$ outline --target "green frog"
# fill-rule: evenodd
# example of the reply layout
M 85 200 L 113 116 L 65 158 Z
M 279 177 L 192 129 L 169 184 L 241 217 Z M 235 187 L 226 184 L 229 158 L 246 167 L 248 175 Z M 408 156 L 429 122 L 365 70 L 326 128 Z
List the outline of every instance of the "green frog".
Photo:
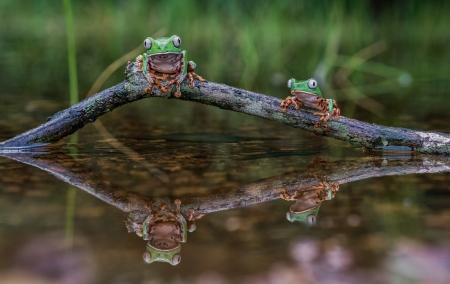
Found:
M 169 210 L 167 205 L 162 205 L 158 211 L 153 211 L 152 204 L 145 204 L 150 213 L 146 218 L 142 224 L 138 224 L 138 228 L 136 232 L 142 238 L 147 241 L 146 251 L 143 256 L 144 262 L 151 263 L 155 261 L 166 262 L 176 266 L 181 260 L 180 249 L 181 251 L 181 243 L 187 242 L 187 231 L 192 232 L 195 228 L 195 220 L 204 216 L 205 214 L 194 215 L 195 212 L 193 208 L 189 209 L 187 220 L 184 217 L 180 212 L 181 202 L 178 198 L 174 202 L 176 206 L 176 212 Z
M 289 95 L 279 106 L 284 107 L 282 111 L 286 113 L 288 106 L 293 104 L 297 110 L 301 104 L 308 107 L 320 110 L 322 112 L 314 112 L 314 115 L 320 116 L 320 118 L 313 128 L 317 130 L 323 122 L 323 130 L 328 131 L 327 122 L 333 119 L 339 120 L 340 116 L 340 111 L 335 100 L 331 99 L 324 99 L 316 81 L 314 78 L 309 79 L 305 81 L 298 81 L 293 78 L 288 81 L 287 85 L 291 90 L 291 94 L 296 97 L 291 98 Z
M 298 221 L 311 226 L 315 225 L 317 217 L 322 201 L 329 200 L 335 197 L 336 191 L 339 191 L 339 182 L 331 183 L 326 180 L 326 175 L 321 179 L 319 179 L 316 174 L 315 177 L 319 184 L 318 186 L 313 186 L 310 191 L 302 192 L 296 191 L 292 195 L 286 192 L 288 191 L 284 187 L 280 193 L 281 198 L 288 201 L 295 200 L 295 203 L 290 206 L 290 211 L 285 215 L 290 222 Z
M 176 35 L 174 35 L 168 38 L 158 38 L 154 39 L 150 37 L 146 38 L 143 43 L 146 51 L 143 55 L 139 55 L 136 59 L 138 66 L 137 71 L 144 73 L 149 81 L 149 85 L 145 91 L 147 92 L 151 92 L 153 85 L 157 85 L 161 92 L 166 92 L 171 85 L 176 84 L 176 88 L 175 97 L 179 98 L 181 96 L 180 85 L 187 75 L 189 79 L 189 88 L 195 88 L 194 78 L 195 78 L 202 82 L 206 80 L 194 73 L 196 65 L 193 61 L 187 61 L 186 52 L 181 50 L 181 38 Z M 160 81 L 166 81 L 167 79 L 171 79 L 166 85 L 162 85 Z

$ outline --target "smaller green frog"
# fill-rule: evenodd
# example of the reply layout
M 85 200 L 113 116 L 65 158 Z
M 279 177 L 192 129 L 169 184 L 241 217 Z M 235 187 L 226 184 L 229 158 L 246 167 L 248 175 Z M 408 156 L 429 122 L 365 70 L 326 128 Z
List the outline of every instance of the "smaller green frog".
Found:
M 318 186 L 313 186 L 310 191 L 302 192 L 296 190 L 294 194 L 290 195 L 284 187 L 280 193 L 280 197 L 285 200 L 289 201 L 293 200 L 296 202 L 290 206 L 290 209 L 286 216 L 288 220 L 292 222 L 297 221 L 311 226 L 315 225 L 317 215 L 321 205 L 321 201 L 330 200 L 335 197 L 336 191 L 339 191 L 339 182 L 331 183 L 327 181 L 325 176 L 320 180 L 316 173 L 315 177 L 319 184 Z
M 323 122 L 323 130 L 328 131 L 327 122 L 334 118 L 338 120 L 340 119 L 340 111 L 335 100 L 331 99 L 324 99 L 316 81 L 314 78 L 309 79 L 305 81 L 297 81 L 293 78 L 288 81 L 287 85 L 291 90 L 291 94 L 295 96 L 294 98 L 288 97 L 281 102 L 280 106 L 284 107 L 282 111 L 286 113 L 288 106 L 294 104 L 296 109 L 299 109 L 299 105 L 304 105 L 308 107 L 321 110 L 321 112 L 314 112 L 314 115 L 322 116 L 315 125 L 313 129 L 317 130 Z
M 193 61 L 187 61 L 186 52 L 181 50 L 181 38 L 175 35 L 168 38 L 158 38 L 154 39 L 149 37 L 144 40 L 144 46 L 147 50 L 143 55 L 139 55 L 136 59 L 138 66 L 137 71 L 144 73 L 149 81 L 149 85 L 145 91 L 147 92 L 151 92 L 153 85 L 157 85 L 161 92 L 166 92 L 171 85 L 176 84 L 175 98 L 181 96 L 180 86 L 187 74 L 190 82 L 188 87 L 195 88 L 194 77 L 200 81 L 206 81 L 202 77 L 194 73 L 196 65 Z M 161 84 L 160 80 L 165 81 L 171 79 L 167 84 L 163 85 Z

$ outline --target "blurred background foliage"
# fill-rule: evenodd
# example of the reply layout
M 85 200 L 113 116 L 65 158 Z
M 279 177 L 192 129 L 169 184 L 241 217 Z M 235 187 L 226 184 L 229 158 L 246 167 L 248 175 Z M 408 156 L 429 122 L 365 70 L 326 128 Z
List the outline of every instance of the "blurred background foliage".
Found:
M 196 61 L 198 73 L 210 80 L 283 98 L 287 96 L 286 81 L 293 76 L 298 79 L 317 78 L 326 97 L 337 98 L 343 115 L 368 120 L 373 114 L 373 122 L 391 124 L 396 113 L 416 112 L 420 119 L 429 119 L 430 112 L 419 111 L 422 104 L 433 105 L 435 111 L 446 112 L 447 97 L 438 95 L 446 92 L 449 85 L 450 54 L 448 47 L 450 43 L 449 21 L 450 1 L 294 1 L 288 0 L 270 1 L 209 1 L 187 0 L 151 1 L 127 1 L 121 0 L 99 1 L 80 0 L 72 3 L 74 23 L 80 99 L 84 98 L 94 81 L 111 62 L 141 45 L 144 37 L 179 35 L 183 41 L 182 48 L 188 51 L 188 59 Z M 69 88 L 65 20 L 61 1 L 1 0 L 0 5 L 0 93 L 19 93 L 67 102 Z M 103 89 L 122 81 L 123 69 L 119 68 L 106 82 Z

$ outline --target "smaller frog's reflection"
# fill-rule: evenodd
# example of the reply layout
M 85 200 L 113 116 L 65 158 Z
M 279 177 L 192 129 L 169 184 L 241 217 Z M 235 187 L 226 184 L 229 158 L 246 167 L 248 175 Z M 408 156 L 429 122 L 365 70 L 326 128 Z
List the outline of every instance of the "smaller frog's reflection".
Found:
M 338 182 L 331 183 L 327 181 L 325 174 L 320 180 L 315 173 L 315 177 L 317 180 L 319 185 L 311 187 L 311 190 L 301 192 L 297 190 L 291 196 L 284 187 L 280 193 L 280 197 L 285 200 L 290 201 L 295 200 L 296 202 L 290 206 L 290 210 L 286 214 L 287 219 L 291 222 L 298 221 L 313 227 L 316 223 L 317 215 L 319 211 L 322 201 L 329 200 L 335 197 L 336 191 L 340 190 Z
M 181 251 L 181 243 L 187 242 L 187 231 L 192 232 L 196 229 L 195 220 L 204 216 L 205 214 L 194 215 L 195 212 L 193 208 L 189 208 L 187 219 L 180 213 L 181 201 L 177 198 L 174 202 L 176 206 L 175 212 L 169 209 L 167 205 L 161 205 L 158 210 L 154 210 L 152 203 L 146 203 L 146 207 L 150 213 L 145 219 L 142 224 L 136 224 L 136 234 L 147 241 L 147 249 L 143 256 L 145 262 L 150 263 L 155 261 L 166 262 L 176 266 L 181 260 L 180 249 Z

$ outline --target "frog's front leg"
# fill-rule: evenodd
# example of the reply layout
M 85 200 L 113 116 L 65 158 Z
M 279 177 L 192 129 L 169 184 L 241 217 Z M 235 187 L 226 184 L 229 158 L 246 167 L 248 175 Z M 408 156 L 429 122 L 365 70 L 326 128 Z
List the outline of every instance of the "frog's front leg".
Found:
M 340 110 L 337 105 L 336 101 L 333 100 L 333 111 L 331 115 L 331 117 L 333 117 L 337 120 L 341 119 L 340 118 Z
M 147 62 L 144 56 L 142 55 L 140 55 L 136 57 L 136 62 L 137 66 L 138 66 L 136 71 L 138 72 L 142 72 L 143 73 L 145 78 L 148 82 L 149 84 L 145 90 L 146 93 L 150 93 L 152 90 L 153 84 L 155 83 L 156 79 L 153 77 L 152 77 L 151 73 L 148 73 L 147 66 Z
M 195 78 L 202 82 L 206 81 L 205 79 L 198 75 L 199 74 L 194 73 L 196 66 L 195 62 L 191 61 L 188 62 L 187 74 L 190 82 L 189 85 L 190 88 L 194 88 L 195 87 L 194 78 Z
M 187 217 L 188 225 L 188 230 L 189 232 L 193 232 L 196 229 L 195 220 L 199 219 L 206 215 L 207 214 L 202 213 L 197 215 L 193 215 L 195 214 L 195 210 L 192 208 L 191 207 L 188 211 L 188 219 Z
M 138 66 L 136 71 L 141 72 L 143 72 L 143 57 L 144 56 L 140 55 L 136 57 L 136 62 L 137 66 Z
M 327 190 L 331 188 L 332 191 L 334 192 L 339 191 L 339 186 L 340 186 L 339 182 L 331 182 L 327 181 L 327 176 L 325 175 L 323 175 L 321 179 L 319 178 L 317 173 L 314 174 L 314 175 L 316 179 L 319 184 L 319 186 L 313 186 L 314 189 L 323 189 Z
M 185 66 L 186 62 L 185 63 L 186 57 L 186 52 L 184 51 L 182 52 L 181 53 L 181 60 L 180 71 L 179 75 L 178 75 L 166 86 L 169 86 L 174 83 L 176 83 L 176 90 L 174 96 L 177 98 L 181 97 L 181 84 L 185 78 L 187 73 L 187 66 Z
M 340 110 L 337 106 L 336 101 L 331 99 L 326 99 L 320 104 L 318 105 L 326 108 L 331 102 L 332 106 L 332 107 L 328 108 L 330 112 L 326 111 L 322 113 L 315 112 L 314 115 L 320 115 L 321 117 L 317 123 L 314 127 L 316 131 L 319 127 L 322 122 L 323 124 L 323 130 L 326 131 L 328 130 L 327 123 L 330 120 L 334 119 L 339 120 L 340 118 Z
M 291 98 L 289 95 L 287 98 L 280 103 L 280 107 L 284 107 L 282 111 L 284 113 L 286 113 L 289 105 L 294 104 L 296 109 L 299 109 L 299 105 L 303 105 L 303 101 L 302 103 L 297 97 Z
M 292 200 L 296 200 L 303 194 L 296 190 L 294 194 L 292 195 L 286 192 L 288 191 L 284 187 L 280 193 L 280 197 L 285 200 L 288 201 Z
M 323 131 L 328 131 L 327 121 L 329 120 L 330 114 L 327 112 L 322 113 L 316 112 L 312 113 L 317 116 L 321 116 L 320 118 L 314 126 L 314 130 L 318 130 L 318 129 L 323 122 Z

